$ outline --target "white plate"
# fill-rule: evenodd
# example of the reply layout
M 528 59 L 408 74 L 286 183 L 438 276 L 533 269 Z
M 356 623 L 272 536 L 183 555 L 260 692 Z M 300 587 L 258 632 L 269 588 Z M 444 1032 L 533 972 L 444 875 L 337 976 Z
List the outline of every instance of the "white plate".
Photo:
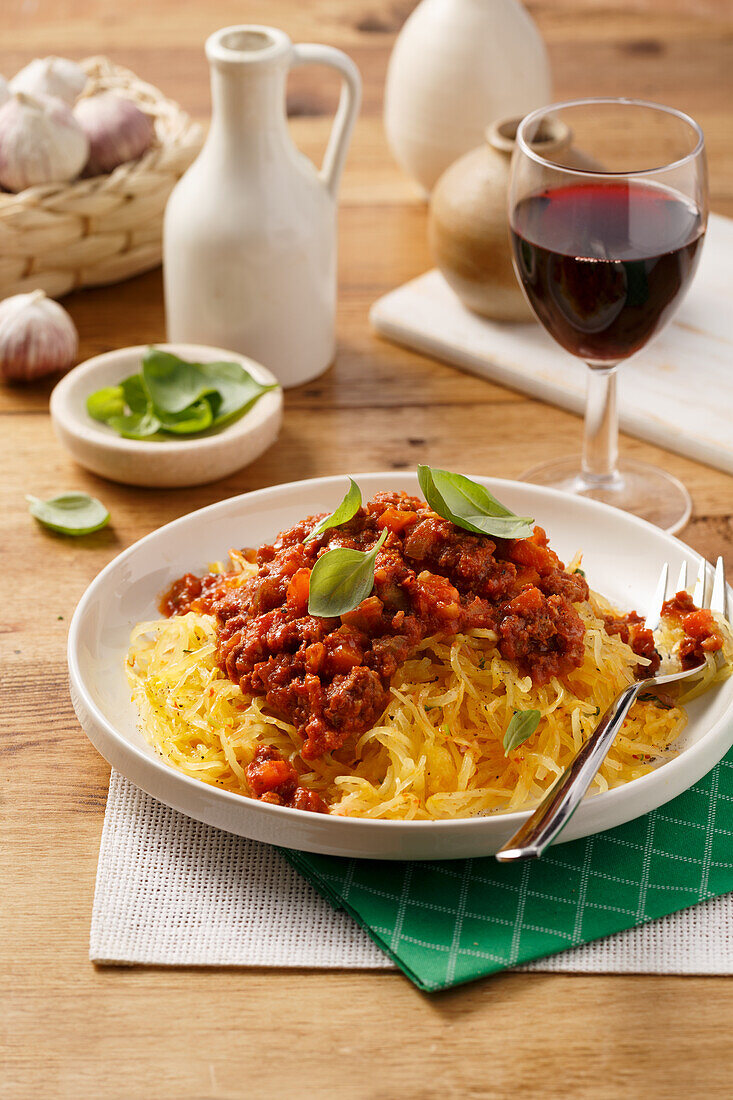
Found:
M 277 486 L 226 500 L 184 517 L 150 534 L 119 555 L 92 582 L 76 609 L 70 628 L 68 651 L 72 700 L 81 725 L 97 749 L 115 768 L 148 793 L 189 816 L 228 831 L 276 845 L 338 856 L 385 859 L 436 859 L 483 856 L 494 853 L 528 815 L 517 813 L 439 822 L 401 822 L 325 816 L 269 805 L 206 785 L 173 770 L 149 747 L 139 729 L 123 668 L 130 632 L 136 622 L 157 617 L 156 601 L 163 588 L 186 571 L 203 571 L 209 561 L 219 559 L 229 548 L 260 544 L 309 514 L 331 510 L 344 492 L 345 477 L 331 477 Z M 518 514 L 530 514 L 549 531 L 552 546 L 566 562 L 579 547 L 584 551 L 584 565 L 590 584 L 623 609 L 646 607 L 664 561 L 669 561 L 675 577 L 684 560 L 696 568 L 700 558 L 681 542 L 647 523 L 610 507 L 534 485 L 477 477 Z M 561 836 L 564 842 L 616 826 L 656 808 L 697 782 L 733 745 L 733 677 L 689 706 L 690 720 L 678 744 L 679 755 L 647 775 L 627 785 L 586 799 Z M 365 500 L 381 489 L 403 489 L 419 493 L 415 475 L 392 473 L 357 475 Z

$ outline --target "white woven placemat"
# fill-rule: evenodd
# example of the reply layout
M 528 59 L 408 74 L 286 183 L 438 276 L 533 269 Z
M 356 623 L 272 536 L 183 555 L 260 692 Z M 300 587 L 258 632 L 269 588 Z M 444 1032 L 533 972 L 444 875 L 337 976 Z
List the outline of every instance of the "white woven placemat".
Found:
M 392 968 L 392 963 L 349 916 L 332 908 L 274 849 L 203 825 L 161 804 L 112 771 L 100 851 L 90 938 L 90 959 L 98 964 L 212 965 L 305 968 Z M 733 895 L 727 895 L 643 926 L 535 962 L 522 969 L 573 972 L 624 972 L 714 974 L 733 974 Z

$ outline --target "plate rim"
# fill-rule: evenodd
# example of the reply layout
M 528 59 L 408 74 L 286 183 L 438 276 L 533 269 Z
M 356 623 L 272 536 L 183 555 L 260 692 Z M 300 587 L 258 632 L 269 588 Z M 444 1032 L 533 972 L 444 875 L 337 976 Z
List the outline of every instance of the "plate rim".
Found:
M 241 808 L 244 796 L 203 783 L 173 768 L 157 755 L 149 753 L 126 738 L 106 717 L 88 693 L 78 662 L 79 635 L 87 606 L 113 570 L 139 550 L 141 546 L 178 525 L 236 507 L 240 502 L 273 497 L 304 486 L 324 486 L 337 483 L 350 475 L 353 479 L 393 479 L 417 477 L 411 469 L 326 475 L 281 483 L 231 496 L 185 514 L 149 532 L 116 555 L 90 582 L 76 606 L 69 628 L 67 655 L 71 691 L 78 693 L 84 708 L 122 753 L 131 753 L 142 767 L 184 791 L 189 791 L 200 798 L 206 793 L 218 803 Z M 347 829 L 397 835 L 405 832 L 429 831 L 446 837 L 453 833 L 479 833 L 491 823 L 502 822 L 508 834 L 528 819 L 532 809 L 436 820 L 402 820 L 319 814 L 287 807 L 267 804 L 255 799 L 246 799 L 246 810 L 277 820 L 302 821 L 304 812 L 309 821 L 335 822 Z M 629 812 L 622 805 L 630 798 L 640 801 L 656 787 L 667 785 L 701 756 L 730 717 L 728 709 L 690 749 L 636 780 L 585 799 L 579 809 L 615 809 L 623 815 L 613 824 L 592 828 L 578 835 L 595 835 L 652 811 L 643 808 Z M 573 500 L 597 514 L 619 513 L 626 522 L 662 537 L 701 560 L 702 556 L 675 536 L 632 514 L 623 512 L 601 502 L 573 496 L 560 490 L 515 480 L 474 474 L 468 476 L 491 487 L 528 488 L 542 496 L 559 502 Z M 725 755 L 730 745 L 687 784 L 660 798 L 653 810 L 691 787 Z M 100 753 L 104 754 L 79 718 L 85 733 Z M 567 829 L 558 840 L 563 843 Z M 164 802 L 165 796 L 154 795 Z

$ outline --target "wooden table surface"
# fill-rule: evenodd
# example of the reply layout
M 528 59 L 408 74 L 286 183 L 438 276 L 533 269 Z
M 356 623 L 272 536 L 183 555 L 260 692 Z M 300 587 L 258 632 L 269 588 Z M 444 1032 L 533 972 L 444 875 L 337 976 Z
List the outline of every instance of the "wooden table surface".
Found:
M 137 490 L 103 482 L 74 464 L 52 435 L 47 409 L 49 386 L 0 391 L 0 433 L 4 450 L 2 671 L 4 729 L 0 743 L 3 857 L 0 869 L 2 988 L 0 999 L 0 1096 L 14 1100 L 36 1097 L 140 1098 L 341 1097 L 383 1100 L 405 1094 L 421 1098 L 730 1096 L 733 982 L 714 977 L 504 975 L 441 995 L 422 996 L 398 973 L 190 969 L 95 969 L 88 961 L 89 922 L 109 770 L 79 729 L 68 696 L 64 649 L 68 620 L 85 587 L 114 554 L 174 517 L 227 496 L 297 478 L 355 470 L 404 469 L 424 460 L 511 478 L 543 458 L 562 455 L 580 443 L 580 421 L 573 416 L 382 342 L 371 333 L 366 314 L 375 297 L 427 268 L 424 204 L 390 159 L 381 129 L 381 95 L 389 48 L 412 0 L 207 0 L 73 0 L 5 0 L 0 70 L 8 76 L 34 55 L 104 53 L 159 85 L 202 120 L 210 108 L 203 39 L 219 26 L 245 21 L 276 23 L 296 38 L 340 45 L 355 58 L 365 77 L 365 101 L 342 187 L 338 359 L 319 381 L 288 393 L 281 441 L 253 465 L 224 482 L 180 492 Z M 697 117 L 708 135 L 713 210 L 733 215 L 733 8 L 726 0 L 537 0 L 530 6 L 549 45 L 558 95 L 637 94 L 682 107 Z M 110 288 L 77 293 L 65 300 L 81 334 L 81 359 L 116 347 L 165 339 L 160 271 Z M 733 480 L 725 474 L 626 438 L 624 452 L 667 467 L 690 487 L 695 515 L 682 537 L 710 559 L 723 552 L 733 567 Z M 28 516 L 23 494 L 50 495 L 71 488 L 101 496 L 113 515 L 111 528 L 86 539 L 64 540 L 43 532 Z M 299 74 L 289 94 L 295 134 L 304 149 L 316 156 L 324 143 L 336 89 L 330 78 Z

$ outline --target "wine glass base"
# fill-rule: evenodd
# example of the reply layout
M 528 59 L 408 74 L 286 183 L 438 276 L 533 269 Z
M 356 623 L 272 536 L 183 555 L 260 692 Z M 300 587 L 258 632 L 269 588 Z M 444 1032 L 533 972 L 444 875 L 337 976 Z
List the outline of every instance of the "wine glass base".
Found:
M 692 502 L 688 491 L 678 479 L 658 468 L 639 462 L 624 460 L 619 462 L 617 473 L 611 483 L 598 483 L 582 474 L 580 456 L 572 456 L 535 466 L 521 475 L 521 480 L 558 489 L 600 501 L 638 516 L 673 534 L 679 531 L 689 520 L 692 509 Z

